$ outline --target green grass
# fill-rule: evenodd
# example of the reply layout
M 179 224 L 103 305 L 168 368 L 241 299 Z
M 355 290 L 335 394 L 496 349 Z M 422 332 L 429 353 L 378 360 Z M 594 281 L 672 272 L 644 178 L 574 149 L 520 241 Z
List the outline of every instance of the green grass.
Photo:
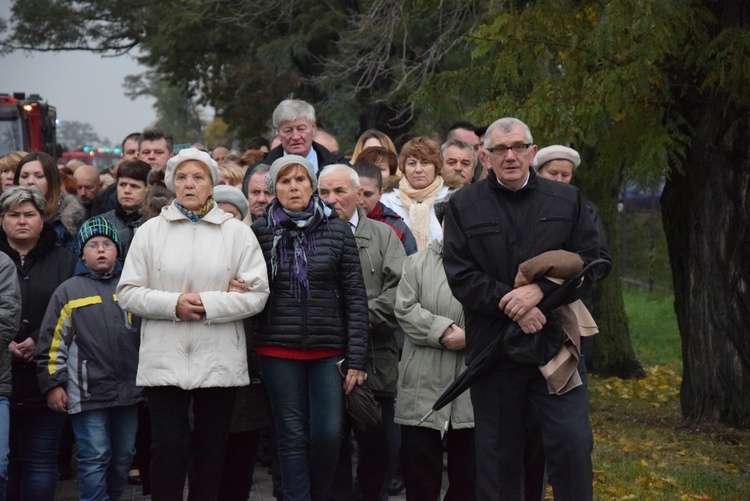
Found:
M 627 500 L 732 501 L 750 499 L 750 432 L 716 425 L 687 426 L 681 419 L 679 397 L 681 374 L 680 340 L 672 305 L 673 299 L 670 295 L 650 294 L 633 290 L 623 290 L 633 346 L 648 374 L 641 380 L 603 379 L 590 375 L 591 415 L 595 438 L 594 459 L 596 500 Z
M 624 287 L 623 292 L 626 313 L 628 318 L 630 333 L 636 354 L 643 365 L 652 366 L 669 362 L 681 367 L 682 363 L 680 338 L 674 311 L 674 299 L 672 295 L 657 293 L 648 294 L 637 290 Z
M 619 242 L 609 242 L 610 249 L 616 245 L 618 249 L 622 276 L 639 281 L 644 284 L 652 284 L 655 290 L 671 290 L 672 282 L 665 235 L 662 224 L 660 211 L 656 210 L 652 213 L 636 211 L 620 213 L 619 218 L 620 238 Z

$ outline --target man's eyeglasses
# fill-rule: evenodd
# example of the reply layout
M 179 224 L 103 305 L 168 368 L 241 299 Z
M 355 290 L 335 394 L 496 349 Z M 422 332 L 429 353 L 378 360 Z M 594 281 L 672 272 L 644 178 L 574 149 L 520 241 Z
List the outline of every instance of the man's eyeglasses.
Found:
M 492 147 L 486 148 L 487 151 L 499 157 L 504 157 L 509 149 L 513 151 L 516 155 L 525 153 L 533 143 L 527 143 L 525 144 L 515 144 L 511 146 L 499 145 Z
M 115 244 L 111 242 L 97 243 L 92 242 L 84 244 L 84 247 L 91 250 L 98 250 L 100 246 L 104 248 L 104 250 L 109 250 L 116 247 L 116 244 Z

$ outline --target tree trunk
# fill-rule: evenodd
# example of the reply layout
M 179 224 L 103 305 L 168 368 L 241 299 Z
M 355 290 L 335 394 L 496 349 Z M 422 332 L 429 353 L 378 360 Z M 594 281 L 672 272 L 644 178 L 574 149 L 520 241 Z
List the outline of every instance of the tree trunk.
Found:
M 589 167 L 585 172 L 576 173 L 576 180 L 583 193 L 597 204 L 600 216 L 606 232 L 613 265 L 609 275 L 594 288 L 594 316 L 600 331 L 593 339 L 593 356 L 587 362 L 587 366 L 591 372 L 607 377 L 614 376 L 625 378 L 637 378 L 645 375 L 642 367 L 636 356 L 632 347 L 623 301 L 620 274 L 619 256 L 620 250 L 617 244 L 619 237 L 616 202 L 620 181 L 604 169 L 597 169 L 590 152 L 584 151 Z
M 675 293 L 675 309 L 681 336 L 684 372 L 681 390 L 682 416 L 691 423 L 718 421 L 729 426 L 750 427 L 750 248 L 750 110 L 746 104 L 738 106 L 737 100 L 716 90 L 701 91 L 697 88 L 679 103 L 691 126 L 691 140 L 680 172 L 671 172 L 661 203 Z M 746 1 L 722 0 L 705 4 L 712 10 L 717 21 L 714 36 L 718 36 L 722 30 L 739 28 L 746 33 L 750 12 Z M 702 76 L 698 70 L 693 78 L 702 83 Z M 732 36 L 741 37 L 741 32 L 735 31 Z
M 682 416 L 691 422 L 718 421 L 731 426 L 750 427 L 750 248 L 750 162 L 748 110 L 728 110 L 722 96 L 713 96 L 695 104 L 688 115 L 695 128 L 681 174 L 672 172 L 661 201 L 675 291 L 675 309 L 681 336 L 684 371 L 681 393 Z

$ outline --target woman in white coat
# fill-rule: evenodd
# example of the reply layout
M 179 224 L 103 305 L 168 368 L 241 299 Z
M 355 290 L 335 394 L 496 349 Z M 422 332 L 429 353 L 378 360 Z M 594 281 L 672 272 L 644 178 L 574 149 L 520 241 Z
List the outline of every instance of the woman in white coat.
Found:
M 256 238 L 249 228 L 219 208 L 213 199 L 213 186 L 219 182 L 218 166 L 207 153 L 190 147 L 168 161 L 165 176 L 165 185 L 176 193 L 175 201 L 162 209 L 160 215 L 146 222 L 134 236 L 117 291 L 120 303 L 125 310 L 142 318 L 137 384 L 146 388 L 152 423 L 152 497 L 161 500 L 182 500 L 185 478 L 189 467 L 190 499 L 217 499 L 236 388 L 249 384 L 243 318 L 262 312 L 269 293 L 266 265 Z M 228 287 L 232 279 L 241 279 L 242 289 Z M 189 405 L 192 400 L 193 430 L 189 421 Z

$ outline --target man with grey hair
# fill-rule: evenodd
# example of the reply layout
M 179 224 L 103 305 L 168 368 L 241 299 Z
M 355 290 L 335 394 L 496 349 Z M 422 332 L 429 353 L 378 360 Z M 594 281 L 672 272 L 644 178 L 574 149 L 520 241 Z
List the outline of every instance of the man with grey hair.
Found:
M 371 388 L 382 409 L 382 423 L 376 427 L 365 430 L 353 429 L 358 445 L 357 477 L 362 494 L 362 499 L 376 501 L 387 498 L 386 490 L 395 471 L 398 459 L 398 434 L 394 419 L 394 406 L 397 389 L 398 360 L 399 355 L 395 332 L 398 327 L 394 312 L 396 290 L 401 277 L 401 272 L 406 255 L 403 246 L 394 231 L 386 224 L 369 219 L 359 204 L 362 194 L 358 175 L 351 167 L 340 164 L 326 166 L 321 173 L 318 188 L 321 199 L 333 206 L 341 219 L 349 223 L 356 241 L 367 293 L 369 317 L 369 340 L 366 384 Z M 337 490 L 342 487 L 350 490 L 342 497 L 351 499 L 351 455 L 345 446 L 340 455 L 336 481 Z
M 442 177 L 452 174 L 460 178 L 462 186 L 466 186 L 472 182 L 475 168 L 475 155 L 474 148 L 469 144 L 461 140 L 453 138 L 446 141 L 441 147 L 443 162 L 441 173 Z
M 270 166 L 261 162 L 248 170 L 248 175 L 246 175 L 243 181 L 243 192 L 247 199 L 249 206 L 249 212 L 244 222 L 251 225 L 254 220 L 264 215 L 268 206 L 274 197 L 268 190 L 265 180 L 270 170 Z
M 314 107 L 303 100 L 291 99 L 286 99 L 279 104 L 274 111 L 272 117 L 273 125 L 278 134 L 278 138 L 281 144 L 268 152 L 264 159 L 264 163 L 271 164 L 280 157 L 290 154 L 298 155 L 307 159 L 312 164 L 316 175 L 324 166 L 337 163 L 336 157 L 324 147 L 313 140 L 316 129 L 316 116 Z
M 577 188 L 537 177 L 530 166 L 537 151 L 529 127 L 518 119 L 508 117 L 496 121 L 488 128 L 485 140 L 489 170 L 487 178 L 458 190 L 449 200 L 445 221 L 443 254 L 445 271 L 454 296 L 463 304 L 466 316 L 467 359 L 470 364 L 505 327 L 514 321 L 526 335 L 540 336 L 548 321 L 537 306 L 542 298 L 557 286 L 543 277 L 514 288 L 516 274 L 520 264 L 548 251 L 564 250 L 572 257 L 586 264 L 598 258 L 598 240 L 596 231 Z M 548 469 L 556 500 L 585 501 L 593 498 L 591 450 L 593 446 L 584 363 L 582 358 L 574 375 L 580 379 L 565 392 L 550 393 L 547 382 L 536 364 L 524 364 L 501 352 L 501 358 L 471 388 L 471 399 L 474 406 L 477 468 L 477 500 L 520 499 L 524 497 L 524 453 L 526 425 L 532 409 L 538 413 Z

